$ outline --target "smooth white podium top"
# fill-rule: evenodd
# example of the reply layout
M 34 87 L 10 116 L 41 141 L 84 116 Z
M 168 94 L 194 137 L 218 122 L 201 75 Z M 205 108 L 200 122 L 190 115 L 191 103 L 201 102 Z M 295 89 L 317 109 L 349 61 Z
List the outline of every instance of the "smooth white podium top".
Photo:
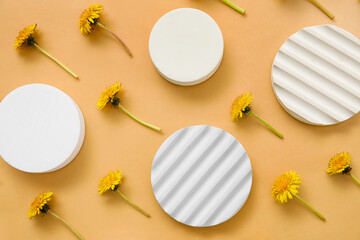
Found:
M 17 88 L 6 96 L 0 104 L 0 155 L 10 165 L 22 171 L 34 173 L 39 173 L 55 171 L 63 167 L 73 160 L 81 148 L 84 139 L 85 131 L 85 125 L 83 116 L 78 106 L 68 95 L 54 87 L 42 84 L 31 84 Z
M 228 220 L 240 210 L 248 198 L 252 184 L 252 169 L 249 157 L 243 146 L 232 135 L 221 129 L 215 127 L 204 125 L 198 125 L 181 129 L 173 134 L 161 145 L 154 158 L 151 171 L 151 181 L 154 194 L 157 200 L 166 213 L 176 220 L 184 224 L 197 227 L 204 227 L 216 225 Z
M 151 58 L 157 70 L 164 78 L 173 83 L 178 85 L 187 86 L 198 84 L 210 78 L 216 71 L 222 60 L 224 48 L 224 44 L 222 34 L 220 29 L 216 22 L 207 14 L 199 10 L 190 8 L 181 8 L 169 12 L 160 18 L 154 26 L 151 33 L 149 41 L 149 49 Z
M 314 125 L 330 125 L 342 122 L 352 117 L 360 111 L 360 40 L 348 32 L 340 28 L 333 25 L 321 25 L 319 26 L 307 27 L 290 36 L 281 47 L 275 57 L 272 68 L 272 83 L 275 94 L 280 103 L 288 113 L 297 119 L 303 122 Z

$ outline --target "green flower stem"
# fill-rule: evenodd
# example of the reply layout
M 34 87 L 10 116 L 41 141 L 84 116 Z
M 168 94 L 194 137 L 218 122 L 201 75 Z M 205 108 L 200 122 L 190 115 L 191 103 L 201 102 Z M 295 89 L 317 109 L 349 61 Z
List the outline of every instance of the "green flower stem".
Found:
M 294 195 L 295 197 L 308 207 L 323 221 L 326 221 L 325 217 L 316 210 L 309 204 L 304 200 L 297 195 Z
M 252 115 L 263 123 L 272 131 L 278 136 L 281 138 L 283 138 L 283 135 L 276 130 L 271 126 L 264 120 L 260 117 L 251 111 L 250 110 L 250 114 L 252 114 Z
M 82 238 L 81 236 L 72 226 L 63 219 L 53 212 L 49 210 L 47 211 L 51 214 L 66 225 L 80 240 L 84 240 L 83 236 Z
M 230 1 L 228 0 L 222 0 L 223 2 L 235 10 L 241 13 L 241 14 L 245 14 L 246 10 L 243 9 L 239 7 Z
M 132 118 L 141 124 L 150 128 L 157 131 L 161 132 L 162 130 L 161 128 L 154 126 L 143 121 L 139 119 L 133 115 L 126 109 L 120 104 L 118 104 L 118 107 L 121 109 Z
M 360 183 L 359 179 L 357 179 L 351 172 L 350 175 L 353 179 L 354 181 L 360 185 Z
M 48 53 L 44 50 L 36 43 L 34 43 L 34 46 L 40 51 L 44 54 L 51 59 L 65 70 L 75 78 L 78 79 L 78 76 L 74 73 L 68 68 L 60 62 L 55 58 Z
M 324 7 L 316 0 L 308 0 L 312 3 L 324 13 L 331 19 L 333 19 L 336 17 Z
M 132 53 L 123 40 L 118 37 L 117 35 L 108 28 L 102 24 L 101 24 L 98 20 L 96 24 L 107 31 L 115 37 L 123 46 L 131 58 L 132 56 L 133 58 L 133 54 Z
M 126 201 L 132 206 L 143 214 L 148 217 L 150 217 L 150 214 L 148 213 L 144 210 L 129 200 L 123 193 L 118 190 L 120 189 L 117 189 L 117 191 L 125 201 Z

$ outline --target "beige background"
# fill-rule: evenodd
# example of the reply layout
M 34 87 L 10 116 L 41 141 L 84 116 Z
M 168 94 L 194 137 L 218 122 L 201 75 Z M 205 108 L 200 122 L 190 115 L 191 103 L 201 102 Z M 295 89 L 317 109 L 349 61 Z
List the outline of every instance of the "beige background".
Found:
M 84 113 L 86 124 L 86 138 L 82 149 L 76 159 L 64 169 L 48 174 L 30 174 L 21 172 L 0 161 L 0 239 L 76 239 L 72 233 L 51 216 L 39 217 L 29 221 L 26 216 L 30 204 L 36 195 L 47 190 L 55 191 L 55 199 L 52 205 L 54 211 L 66 219 L 87 239 L 262 239 L 360 239 L 360 188 L 347 176 L 328 176 L 325 172 L 329 158 L 339 151 L 350 151 L 353 155 L 353 173 L 360 177 L 360 114 L 344 123 L 329 127 L 315 127 L 304 124 L 294 119 L 283 110 L 274 96 L 270 81 L 271 65 L 276 52 L 286 38 L 303 27 L 315 25 L 333 23 L 360 37 L 360 3 L 356 0 L 320 0 L 336 17 L 333 22 L 306 0 L 233 0 L 247 10 L 248 15 L 242 16 L 217 0 L 177 0 L 99 1 L 105 8 L 101 22 L 120 35 L 134 53 L 134 59 L 130 58 L 114 38 L 102 30 L 95 31 L 90 37 L 83 37 L 78 29 L 78 18 L 82 10 L 95 1 L 81 0 L 72 1 L 56 0 L 8 1 L 2 0 L 0 4 L 1 23 L 0 66 L 1 76 L 0 99 L 19 86 L 32 83 L 46 83 L 59 88 L 74 98 Z M 160 208 L 153 195 L 150 180 L 150 171 L 153 157 L 161 143 L 172 133 L 181 128 L 197 124 L 208 124 L 222 128 L 234 135 L 247 149 L 253 165 L 253 187 L 248 201 L 237 215 L 227 222 L 211 228 L 195 228 L 182 225 L 171 218 Z M 225 40 L 225 50 L 223 62 L 215 75 L 204 83 L 191 87 L 178 87 L 161 78 L 152 65 L 148 52 L 148 38 L 153 24 L 166 12 L 181 7 L 191 7 L 200 9 L 211 15 L 219 24 Z M 328 219 L 325 224 L 296 200 L 282 206 L 277 204 L 270 197 L 272 184 L 275 178 L 286 170 L 298 171 L 302 175 L 304 183 L 300 190 L 300 195 L 314 205 Z M 161 134 L 139 125 L 119 110 L 99 111 L 95 105 L 102 90 L 116 81 L 124 83 L 123 105 L 138 117 L 165 129 Z M 38 23 L 38 33 L 36 38 L 40 45 L 68 66 L 81 77 L 77 81 L 35 49 L 26 49 L 21 53 L 16 52 L 12 45 L 19 30 L 32 23 Z M 251 90 L 255 98 L 253 109 L 286 136 L 283 140 L 279 139 L 252 116 L 237 123 L 231 122 L 229 114 L 231 102 L 236 96 Z M 114 192 L 99 197 L 96 191 L 99 179 L 113 169 L 124 170 L 125 180 L 121 189 L 128 197 L 152 214 L 150 219 L 143 216 L 128 205 Z

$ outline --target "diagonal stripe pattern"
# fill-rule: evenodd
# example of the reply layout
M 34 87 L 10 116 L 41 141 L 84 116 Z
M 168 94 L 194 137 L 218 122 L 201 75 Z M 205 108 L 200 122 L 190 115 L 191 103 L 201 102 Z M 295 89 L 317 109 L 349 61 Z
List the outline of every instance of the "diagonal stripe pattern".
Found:
M 282 46 L 275 57 L 272 68 L 272 81 L 273 89 L 278 100 L 285 109 L 291 115 L 297 119 L 306 123 L 316 125 L 330 125 L 342 122 L 350 118 L 360 111 L 360 40 L 351 34 L 340 28 L 333 25 L 322 25 L 320 26 L 308 27 L 301 30 L 288 38 L 288 39 Z
M 172 217 L 176 220 L 187 225 L 199 227 L 213 226 L 221 223 L 229 219 L 237 213 L 242 207 L 246 201 L 249 195 L 252 183 L 252 170 L 250 160 L 243 146 L 231 135 L 225 131 L 215 127 L 203 125 L 184 128 L 176 132 L 165 141 L 156 153 L 152 166 L 151 175 L 151 182 L 155 196 L 161 207 Z

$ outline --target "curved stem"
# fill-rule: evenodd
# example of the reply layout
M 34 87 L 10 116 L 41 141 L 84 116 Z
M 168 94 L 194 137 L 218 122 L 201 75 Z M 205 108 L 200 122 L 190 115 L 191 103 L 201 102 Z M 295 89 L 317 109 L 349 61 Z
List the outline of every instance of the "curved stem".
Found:
M 316 210 L 308 203 L 297 195 L 294 195 L 295 197 L 308 207 L 323 221 L 326 221 L 325 217 Z
M 357 179 L 351 172 L 350 175 L 353 179 L 354 181 L 360 185 L 360 183 L 359 179 Z
M 263 123 L 272 131 L 278 136 L 281 138 L 283 138 L 283 135 L 276 130 L 264 120 L 260 117 L 251 111 L 250 110 L 250 114 L 252 114 L 252 115 Z
M 154 130 L 161 132 L 162 130 L 162 129 L 153 125 L 147 123 L 139 119 L 133 115 L 126 109 L 120 104 L 118 104 L 118 107 L 121 109 L 132 118 L 143 125 L 148 127 Z
M 118 190 L 120 189 L 117 189 L 117 191 L 125 201 L 126 201 L 132 206 L 139 211 L 145 215 L 145 216 L 150 217 L 150 214 L 148 213 L 144 210 L 129 200 L 123 193 Z
M 84 240 L 84 238 L 82 238 L 80 234 L 68 223 L 63 219 L 53 212 L 49 210 L 47 211 L 51 214 L 67 226 L 80 240 Z
M 74 73 L 68 68 L 60 62 L 55 58 L 48 53 L 44 50 L 36 43 L 34 43 L 34 46 L 40 51 L 55 62 L 56 63 L 69 73 L 75 78 L 78 79 L 78 76 Z
M 308 0 L 312 3 L 324 13 L 331 19 L 333 19 L 336 17 L 324 7 L 316 0 Z
M 113 32 L 108 28 L 102 24 L 98 21 L 96 24 L 104 29 L 113 35 L 123 46 L 131 58 L 132 56 L 133 58 L 133 55 L 129 48 L 127 46 L 123 41 L 122 39 L 121 39 Z
M 241 13 L 241 14 L 245 14 L 246 10 L 239 7 L 230 1 L 228 0 L 222 0 L 223 2 L 235 10 Z

